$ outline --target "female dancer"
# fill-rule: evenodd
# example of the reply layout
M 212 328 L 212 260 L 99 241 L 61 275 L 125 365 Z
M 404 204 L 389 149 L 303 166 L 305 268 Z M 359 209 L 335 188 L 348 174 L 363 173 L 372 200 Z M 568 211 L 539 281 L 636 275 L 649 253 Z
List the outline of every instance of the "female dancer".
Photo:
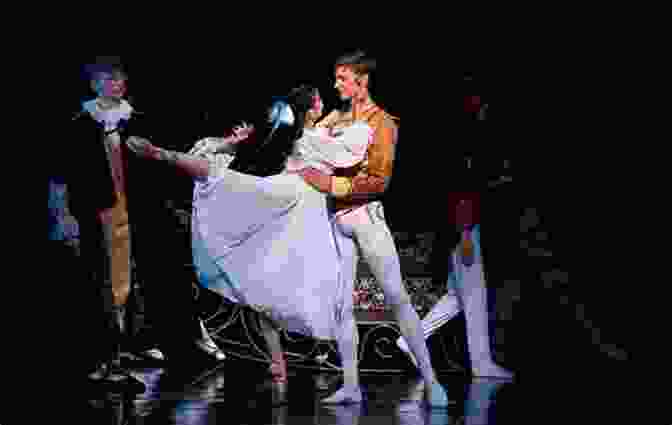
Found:
M 328 130 L 313 128 L 312 123 L 322 115 L 322 103 L 316 89 L 304 86 L 292 91 L 286 99 L 276 101 L 270 111 L 271 132 L 261 144 L 242 144 L 229 168 L 219 166 L 207 159 L 162 149 L 141 138 L 129 138 L 128 145 L 137 154 L 147 158 L 169 161 L 195 179 L 192 225 L 192 244 L 195 264 L 201 284 L 235 302 L 250 306 L 265 314 L 264 334 L 274 356 L 274 366 L 280 371 L 278 380 L 287 379 L 277 333 L 272 327 L 278 327 L 319 339 L 342 339 L 344 334 L 340 329 L 343 322 L 344 310 L 352 298 L 352 284 L 341 278 L 339 256 L 327 210 L 326 197 L 304 181 L 298 172 L 307 167 L 316 167 L 329 174 L 336 168 L 353 166 L 363 159 L 373 134 L 367 124 L 356 121 L 337 135 L 330 135 Z M 354 375 L 356 371 L 344 372 Z

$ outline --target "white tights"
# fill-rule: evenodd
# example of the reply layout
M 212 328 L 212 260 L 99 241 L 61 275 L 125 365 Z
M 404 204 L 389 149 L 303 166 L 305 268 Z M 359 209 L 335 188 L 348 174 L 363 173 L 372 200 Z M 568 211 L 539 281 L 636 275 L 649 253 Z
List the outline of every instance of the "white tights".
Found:
M 419 368 L 426 385 L 431 385 L 436 379 L 425 340 L 421 323 L 403 283 L 398 253 L 391 233 L 385 220 L 382 203 L 374 202 L 336 217 L 335 222 L 335 233 L 338 247 L 344 263 L 342 269 L 347 274 L 343 277 L 349 282 L 354 282 L 356 277 L 356 267 L 360 253 L 364 258 L 376 280 L 382 287 L 387 305 L 391 306 L 403 336 L 408 343 L 418 363 Z M 353 344 L 345 338 L 353 334 L 348 331 L 342 341 L 338 340 L 340 353 L 344 356 Z M 351 320 L 356 333 L 356 326 L 354 326 L 354 317 L 349 312 L 346 320 Z M 356 383 L 358 379 L 352 379 L 352 384 Z M 351 374 L 356 375 L 357 371 L 350 371 Z

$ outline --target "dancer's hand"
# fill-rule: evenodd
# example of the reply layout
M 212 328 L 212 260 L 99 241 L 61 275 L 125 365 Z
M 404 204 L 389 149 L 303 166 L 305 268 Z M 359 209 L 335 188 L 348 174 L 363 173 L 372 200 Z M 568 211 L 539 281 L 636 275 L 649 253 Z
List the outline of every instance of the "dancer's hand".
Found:
M 254 126 L 249 125 L 244 121 L 241 126 L 234 127 L 233 131 L 234 137 L 233 143 L 237 143 L 248 138 L 255 130 Z
M 137 154 L 139 156 L 143 158 L 152 159 L 159 159 L 161 149 L 151 144 L 149 140 L 139 137 L 135 136 L 131 136 L 127 139 L 126 143 L 130 150 Z
M 207 137 L 196 142 L 192 148 L 188 153 L 189 155 L 204 156 L 217 153 L 229 144 L 236 144 L 248 138 L 255 130 L 253 126 L 251 126 L 244 122 L 241 126 L 234 127 L 233 131 L 233 135 L 223 138 L 211 137 Z

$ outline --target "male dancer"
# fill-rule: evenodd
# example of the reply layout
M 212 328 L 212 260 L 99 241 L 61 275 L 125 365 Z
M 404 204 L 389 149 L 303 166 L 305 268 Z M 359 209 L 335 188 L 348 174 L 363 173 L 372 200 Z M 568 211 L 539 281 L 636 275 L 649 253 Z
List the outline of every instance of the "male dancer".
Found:
M 419 360 L 420 369 L 425 385 L 425 398 L 432 406 L 443 407 L 449 405 L 445 391 L 436 378 L 424 338 L 420 321 L 402 281 L 399 258 L 392 235 L 386 223 L 380 199 L 388 186 L 392 174 L 398 131 L 396 119 L 374 103 L 369 92 L 371 77 L 376 67 L 376 61 L 364 52 L 360 51 L 340 57 L 335 64 L 335 87 L 343 101 L 350 102 L 352 109 L 345 111 L 333 110 L 317 125 L 337 131 L 341 127 L 349 125 L 356 119 L 365 121 L 374 131 L 374 138 L 368 149 L 365 161 L 356 167 L 341 170 L 333 176 L 329 176 L 313 168 L 305 170 L 302 175 L 306 181 L 320 191 L 330 194 L 334 209 L 335 232 L 339 249 L 344 260 L 342 268 L 346 280 L 353 291 L 359 249 L 377 281 L 382 287 L 386 298 L 391 304 L 402 334 L 409 341 L 412 351 Z M 328 403 L 345 403 L 360 402 L 362 397 L 357 374 L 357 359 L 358 337 L 351 297 L 346 297 L 349 303 L 346 310 L 344 332 L 337 341 L 344 369 L 344 387 L 322 402 Z M 348 371 L 355 371 L 352 377 Z
M 491 377 L 509 379 L 513 377 L 512 373 L 495 364 L 491 353 L 488 323 L 487 292 L 481 252 L 480 227 L 472 211 L 473 200 L 462 198 L 456 208 L 456 226 L 461 236 L 460 241 L 449 258 L 451 269 L 448 279 L 448 285 L 457 292 L 457 296 L 449 293 L 442 297 L 423 319 L 422 323 L 425 339 L 430 337 L 463 309 L 466 319 L 467 341 L 472 373 L 475 377 Z M 400 337 L 397 341 L 398 347 L 408 354 L 416 366 L 416 361 L 404 339 Z
M 458 296 L 449 293 L 442 297 L 422 321 L 424 336 L 428 338 L 460 312 L 465 311 L 467 342 L 472 374 L 476 377 L 490 377 L 508 379 L 513 377 L 512 373 L 495 364 L 491 353 L 488 323 L 488 313 L 487 292 L 481 252 L 480 199 L 480 192 L 486 189 L 482 183 L 490 185 L 510 182 L 510 176 L 490 175 L 492 170 L 483 169 L 479 170 L 480 176 L 474 175 L 471 155 L 466 155 L 462 169 L 463 173 L 458 173 L 461 181 L 455 183 L 465 191 L 454 191 L 449 194 L 448 201 L 449 207 L 447 220 L 459 236 L 459 240 L 447 259 L 449 268 L 448 281 L 449 289 L 453 289 Z M 478 121 L 486 120 L 486 105 L 477 104 L 474 96 L 468 96 L 465 111 L 475 113 Z M 402 336 L 396 341 L 399 348 L 410 356 L 413 363 L 418 364 Z M 470 126 L 467 131 L 480 130 Z
M 202 335 L 189 304 L 192 299 L 190 285 L 167 285 L 168 280 L 180 275 L 180 271 L 173 267 L 156 252 L 156 244 L 159 239 L 164 243 L 167 236 L 163 225 L 168 215 L 160 196 L 147 196 L 163 185 L 158 184 L 150 191 L 140 186 L 150 185 L 160 179 L 161 169 L 133 166 L 134 158 L 128 155 L 124 141 L 131 134 L 144 134 L 155 129 L 148 127 L 148 121 L 125 100 L 127 76 L 118 58 L 107 57 L 87 66 L 86 73 L 97 98 L 83 103 L 83 110 L 73 118 L 71 138 L 62 148 L 64 174 L 70 193 L 70 210 L 77 219 L 80 229 L 81 265 L 85 269 L 82 291 L 93 291 L 89 294 L 102 303 L 87 302 L 85 308 L 91 308 L 86 317 L 100 317 L 100 321 L 94 321 L 101 329 L 94 328 L 86 348 L 94 351 L 91 378 L 97 379 L 120 375 L 120 347 L 125 328 L 124 311 L 131 289 L 131 241 L 133 245 L 133 256 L 143 272 L 148 315 L 153 317 L 159 332 L 158 343 L 173 353 L 184 354 L 185 339 L 175 336 L 175 330 L 192 327 L 189 339 L 198 341 Z M 144 353 L 157 359 L 163 359 L 163 353 L 154 348 Z M 166 295 L 181 305 L 160 306 L 167 303 Z M 209 355 L 216 355 L 219 350 L 209 349 Z

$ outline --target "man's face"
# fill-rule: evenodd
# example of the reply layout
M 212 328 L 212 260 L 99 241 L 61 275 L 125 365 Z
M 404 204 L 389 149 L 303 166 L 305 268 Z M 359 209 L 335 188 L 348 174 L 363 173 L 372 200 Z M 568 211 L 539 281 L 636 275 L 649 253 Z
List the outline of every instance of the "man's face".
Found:
M 119 72 L 114 72 L 110 73 L 99 73 L 95 81 L 95 85 L 97 94 L 102 97 L 121 98 L 126 94 L 126 83 L 127 79 L 126 76 Z
M 352 99 L 357 93 L 359 87 L 357 83 L 357 76 L 350 67 L 344 66 L 338 66 L 335 71 L 335 84 L 334 86 L 339 93 L 339 97 L 343 100 Z

